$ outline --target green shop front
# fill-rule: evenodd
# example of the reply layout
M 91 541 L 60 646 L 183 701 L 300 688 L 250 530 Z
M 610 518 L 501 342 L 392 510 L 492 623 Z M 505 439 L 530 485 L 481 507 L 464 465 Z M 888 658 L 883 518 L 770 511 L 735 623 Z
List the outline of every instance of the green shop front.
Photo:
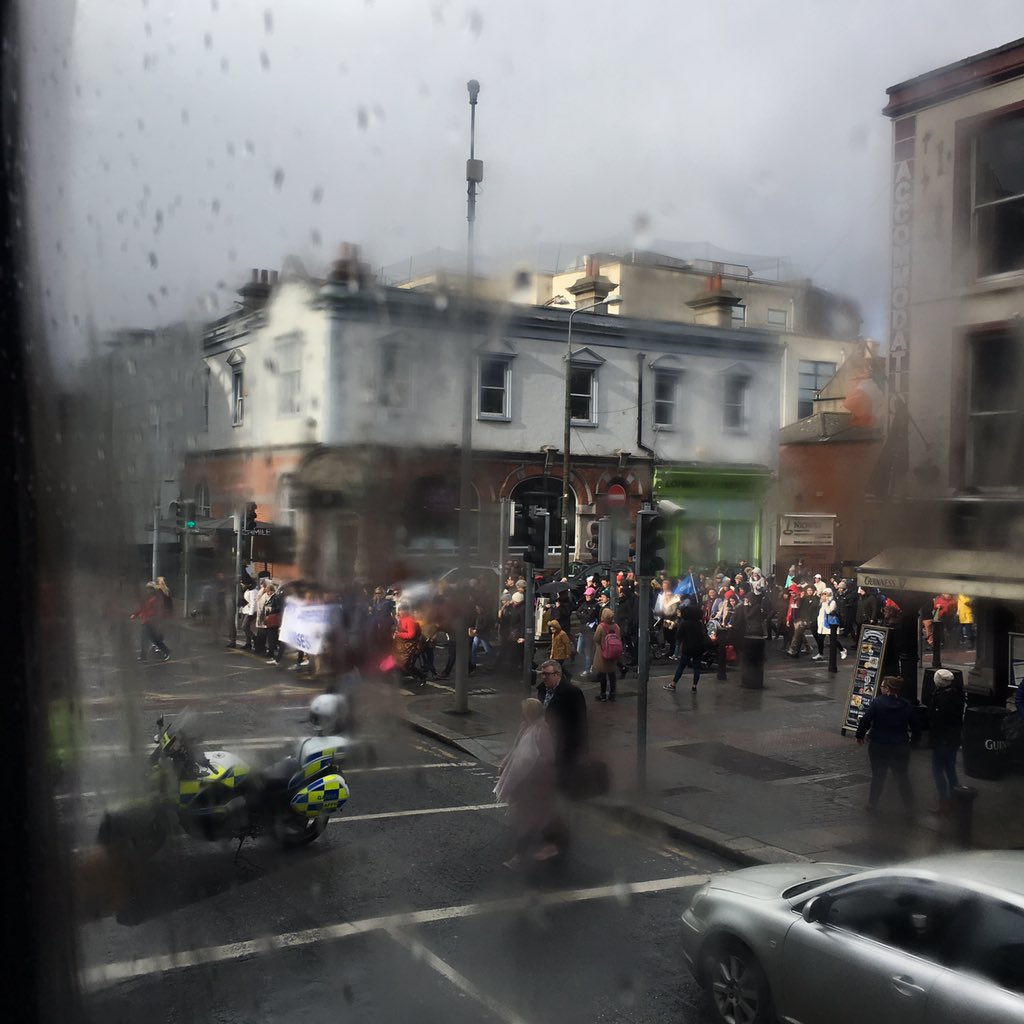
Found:
M 721 561 L 735 566 L 742 558 L 760 566 L 762 555 L 762 511 L 770 474 L 766 469 L 743 469 L 701 466 L 697 467 L 660 467 L 655 470 L 654 493 L 659 499 L 668 499 L 686 510 L 671 527 L 666 560 L 668 572 L 679 575 L 688 567 L 705 568 L 712 567 Z

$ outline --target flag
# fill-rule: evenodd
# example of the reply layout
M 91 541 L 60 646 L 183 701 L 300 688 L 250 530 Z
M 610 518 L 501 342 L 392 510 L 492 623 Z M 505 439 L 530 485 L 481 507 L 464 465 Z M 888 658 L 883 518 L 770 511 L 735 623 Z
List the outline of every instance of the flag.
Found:
M 674 592 L 678 596 L 686 596 L 697 597 L 697 592 L 696 587 L 691 573 L 681 579 Z

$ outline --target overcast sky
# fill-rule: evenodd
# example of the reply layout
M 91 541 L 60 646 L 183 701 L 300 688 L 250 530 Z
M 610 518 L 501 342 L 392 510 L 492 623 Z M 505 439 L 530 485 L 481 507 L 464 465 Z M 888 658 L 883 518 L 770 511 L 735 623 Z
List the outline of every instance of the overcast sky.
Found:
M 465 244 L 465 168 L 469 139 L 468 78 L 480 80 L 476 155 L 486 163 L 476 228 L 483 256 L 535 251 L 540 243 L 647 245 L 654 239 L 711 243 L 729 250 L 787 258 L 798 272 L 859 301 L 869 335 L 885 338 L 890 124 L 880 113 L 888 85 L 1024 35 L 1021 0 L 783 0 L 576 2 L 481 0 L 187 0 L 64 0 L 68 26 L 49 26 L 33 50 L 36 235 L 46 266 L 68 284 L 50 299 L 63 336 L 71 345 L 90 322 L 100 329 L 224 313 L 251 267 L 280 268 L 289 255 L 321 273 L 343 240 L 359 243 L 373 266 L 391 264 L 439 247 L 461 251 Z

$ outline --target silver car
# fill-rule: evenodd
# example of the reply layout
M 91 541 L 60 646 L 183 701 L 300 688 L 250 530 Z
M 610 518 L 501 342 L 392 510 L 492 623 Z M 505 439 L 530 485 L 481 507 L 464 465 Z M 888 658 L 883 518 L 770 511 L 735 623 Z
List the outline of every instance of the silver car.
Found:
M 999 1024 L 1024 1021 L 1024 852 L 978 852 L 935 857 L 872 870 L 838 864 L 778 864 L 746 869 L 714 877 L 695 894 L 683 917 L 684 950 L 690 971 L 707 992 L 716 1018 L 727 1024 L 764 1024 L 774 1021 L 808 1024 Z

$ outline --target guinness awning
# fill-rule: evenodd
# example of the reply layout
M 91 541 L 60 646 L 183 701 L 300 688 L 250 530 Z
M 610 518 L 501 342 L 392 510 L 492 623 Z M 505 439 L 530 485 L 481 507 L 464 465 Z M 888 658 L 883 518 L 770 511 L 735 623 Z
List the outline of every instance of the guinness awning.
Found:
M 947 593 L 963 593 L 975 597 L 1024 602 L 1024 556 L 995 551 L 951 551 L 911 548 L 891 548 L 885 550 L 858 568 L 858 582 L 861 586 L 893 591 L 916 591 L 927 594 Z

